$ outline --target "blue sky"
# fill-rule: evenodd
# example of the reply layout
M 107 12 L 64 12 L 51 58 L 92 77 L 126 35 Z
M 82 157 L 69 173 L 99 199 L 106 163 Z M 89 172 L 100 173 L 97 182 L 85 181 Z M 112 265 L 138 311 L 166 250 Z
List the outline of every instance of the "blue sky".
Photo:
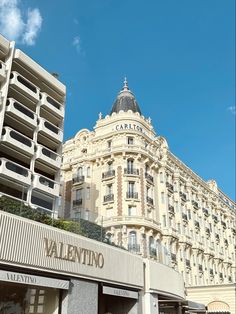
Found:
M 0 17 L 0 31 L 17 40 L 17 45 L 34 59 L 51 72 L 59 72 L 61 81 L 67 85 L 67 94 L 65 128 L 65 139 L 72 137 L 80 128 L 92 129 L 98 117 L 98 113 L 108 114 L 116 96 L 122 86 L 124 76 L 128 76 L 129 86 L 134 93 L 144 115 L 151 118 L 157 134 L 167 138 L 171 151 L 205 180 L 214 178 L 222 190 L 235 200 L 235 28 L 235 0 L 151 0 L 147 1 L 135 0 L 92 0 L 88 1 L 74 0 L 63 1 L 53 0 L 48 1 L 30 0 L 0 0 L 0 14 L 8 14 L 13 10 L 15 21 L 13 29 L 11 20 L 7 26 Z

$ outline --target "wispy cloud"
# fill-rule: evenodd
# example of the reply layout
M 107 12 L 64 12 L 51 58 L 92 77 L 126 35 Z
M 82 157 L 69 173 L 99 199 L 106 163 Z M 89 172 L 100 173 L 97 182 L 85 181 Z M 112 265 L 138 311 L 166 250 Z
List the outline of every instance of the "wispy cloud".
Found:
M 81 43 L 80 38 L 81 37 L 78 36 L 74 37 L 72 44 L 74 46 L 75 46 L 76 49 L 79 53 L 80 49 L 80 45 Z
M 78 25 L 79 23 L 77 19 L 75 17 L 73 20 L 74 24 Z
M 235 106 L 231 106 L 226 109 L 229 111 L 234 115 L 236 115 L 236 107 Z
M 16 41 L 21 42 L 27 45 L 34 45 L 37 36 L 41 28 L 42 24 L 42 18 L 39 9 L 35 8 L 36 9 L 29 9 L 24 19 L 24 13 L 20 7 L 20 0 L 0 0 L 0 29 L 2 34 L 7 37 L 7 39 Z

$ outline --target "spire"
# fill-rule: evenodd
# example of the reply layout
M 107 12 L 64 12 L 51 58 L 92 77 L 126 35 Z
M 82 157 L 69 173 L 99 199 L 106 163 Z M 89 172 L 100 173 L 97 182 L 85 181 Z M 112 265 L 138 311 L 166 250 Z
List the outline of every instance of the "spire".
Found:
M 141 116 L 141 112 L 137 102 L 134 95 L 130 90 L 128 86 L 128 81 L 126 77 L 124 79 L 124 84 L 122 89 L 119 93 L 114 103 L 110 114 L 112 114 L 114 112 L 119 113 L 121 110 L 126 112 L 129 110 L 133 111 L 134 112 L 139 112 Z
M 127 90 L 125 91 L 129 90 L 128 84 L 127 77 L 124 78 L 124 83 L 123 90 Z

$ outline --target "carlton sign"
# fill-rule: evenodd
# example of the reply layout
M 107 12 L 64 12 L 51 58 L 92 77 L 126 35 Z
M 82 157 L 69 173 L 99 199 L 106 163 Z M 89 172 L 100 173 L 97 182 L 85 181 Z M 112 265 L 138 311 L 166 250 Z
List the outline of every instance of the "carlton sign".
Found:
M 139 132 L 144 133 L 143 128 L 138 125 L 132 123 L 130 124 L 123 123 L 125 124 L 119 124 L 115 126 L 115 130 L 117 131 L 130 130 L 138 131 Z

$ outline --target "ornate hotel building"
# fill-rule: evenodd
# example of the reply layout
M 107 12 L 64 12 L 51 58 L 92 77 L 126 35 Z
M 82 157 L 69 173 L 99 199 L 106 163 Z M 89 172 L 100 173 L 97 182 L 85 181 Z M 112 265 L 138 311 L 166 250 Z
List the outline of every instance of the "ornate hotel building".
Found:
M 15 48 L 15 43 L 9 41 L 0 35 L 0 195 L 7 195 L 13 198 L 20 200 L 29 205 L 36 208 L 40 208 L 50 214 L 58 208 L 61 157 L 63 134 L 65 86 L 22 51 Z
M 206 182 L 181 161 L 170 151 L 166 139 L 156 134 L 151 123 L 151 119 L 143 116 L 134 95 L 130 90 L 125 79 L 123 88 L 118 95 L 114 103 L 110 114 L 104 117 L 100 114 L 93 131 L 82 129 L 74 137 L 65 142 L 63 150 L 62 183 L 62 199 L 65 217 L 86 219 L 94 221 L 106 227 L 108 241 L 155 261 L 167 264 L 182 273 L 188 293 L 199 301 L 213 307 L 215 302 L 225 302 L 225 306 L 229 313 L 234 313 L 235 269 L 236 204 L 220 190 L 214 180 Z M 217 293 L 219 286 L 221 292 Z

